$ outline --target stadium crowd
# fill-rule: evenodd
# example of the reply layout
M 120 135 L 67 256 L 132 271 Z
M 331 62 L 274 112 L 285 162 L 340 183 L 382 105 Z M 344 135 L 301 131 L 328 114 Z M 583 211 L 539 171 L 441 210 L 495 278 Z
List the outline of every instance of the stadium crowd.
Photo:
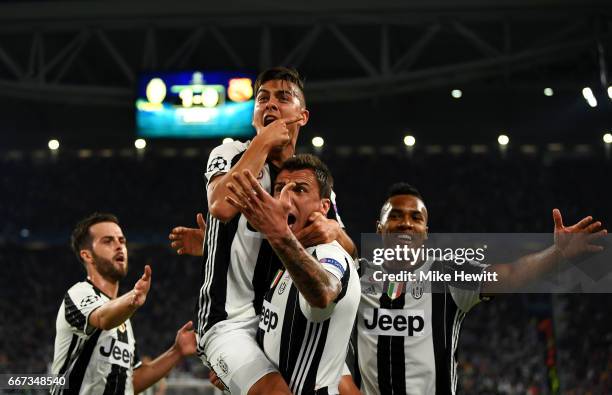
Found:
M 148 301 L 133 319 L 140 354 L 156 355 L 168 347 L 164 342 L 171 340 L 178 326 L 193 317 L 201 267 L 197 258 L 178 257 L 167 247 L 167 234 L 174 225 L 195 226 L 195 213 L 205 208 L 203 188 L 203 158 L 161 158 L 152 154 L 144 157 L 82 158 L 62 154 L 54 160 L 3 160 L 0 184 L 2 192 L 0 242 L 0 313 L 4 318 L 0 330 L 0 372 L 45 372 L 51 360 L 57 308 L 67 287 L 86 275 L 68 247 L 69 233 L 76 220 L 95 210 L 117 213 L 130 245 L 130 273 L 122 285 L 131 288 L 146 263 L 153 266 L 153 285 Z M 612 162 L 599 158 L 560 158 L 545 161 L 539 156 L 509 155 L 505 160 L 494 154 L 432 155 L 341 155 L 325 150 L 319 154 L 334 173 L 339 212 L 350 234 L 357 243 L 360 233 L 374 231 L 379 208 L 387 187 L 394 181 L 408 181 L 419 188 L 428 204 L 430 232 L 552 232 L 551 209 L 557 207 L 562 211 L 568 223 L 590 214 L 609 224 L 612 217 L 608 197 L 597 190 L 612 172 Z M 465 322 L 459 352 L 462 393 L 547 394 L 549 375 L 545 364 L 547 344 L 537 327 L 542 319 L 553 318 L 558 351 L 557 366 L 561 387 L 565 393 L 609 393 L 612 370 L 612 326 L 605 308 L 612 299 L 607 295 L 506 295 L 476 308 Z M 194 358 L 184 363 L 175 373 L 207 377 L 200 361 Z

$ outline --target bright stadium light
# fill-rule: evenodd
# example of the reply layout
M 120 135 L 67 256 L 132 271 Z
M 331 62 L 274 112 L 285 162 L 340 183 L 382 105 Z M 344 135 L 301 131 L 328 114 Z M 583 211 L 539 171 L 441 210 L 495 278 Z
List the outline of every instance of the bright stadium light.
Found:
M 53 151 L 57 150 L 58 149 L 60 145 L 58 140 L 56 139 L 51 139 L 53 140 L 49 140 L 48 144 L 48 148 Z
M 502 134 L 498 136 L 498 142 L 501 146 L 505 146 L 509 143 L 509 139 L 510 140 L 508 136 L 504 134 Z
M 553 96 L 554 92 L 552 88 L 547 87 L 547 88 L 544 89 L 544 95 L 548 97 L 549 97 Z
M 139 150 L 141 150 L 145 148 L 146 146 L 146 141 L 143 139 L 137 139 L 136 141 L 135 139 L 134 146 Z
M 233 138 L 227 137 L 223 139 L 222 142 L 223 144 L 227 144 L 232 142 L 235 140 L 231 139 Z
M 452 97 L 456 99 L 458 99 L 462 97 L 462 91 L 458 89 L 453 89 L 451 92 Z
M 323 147 L 324 143 L 324 139 L 321 137 L 317 136 L 312 139 L 312 145 L 317 148 Z
M 406 135 L 403 140 L 405 145 L 409 147 L 413 147 L 416 143 L 416 140 L 414 136 L 410 135 Z
M 612 99 L 612 86 L 610 86 L 609 88 L 608 86 L 607 92 L 610 99 Z
M 603 137 L 603 141 L 607 144 L 612 144 L 612 133 L 605 133 Z
M 589 105 L 589 106 L 593 108 L 597 106 L 597 101 L 595 97 L 591 88 L 590 87 L 586 87 L 582 89 L 582 94 L 585 99 Z

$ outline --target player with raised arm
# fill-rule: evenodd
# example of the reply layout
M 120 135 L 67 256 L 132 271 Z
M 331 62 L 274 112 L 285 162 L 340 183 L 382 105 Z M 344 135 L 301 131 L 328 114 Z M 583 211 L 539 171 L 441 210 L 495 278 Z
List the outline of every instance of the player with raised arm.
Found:
M 234 175 L 246 170 L 254 174 L 264 190 L 270 191 L 280 167 L 286 160 L 294 155 L 299 129 L 307 123 L 309 116 L 305 103 L 302 79 L 293 69 L 273 68 L 260 74 L 255 84 L 255 105 L 252 121 L 257 133 L 252 140 L 244 143 L 236 141 L 219 146 L 211 151 L 206 170 L 208 206 L 209 212 L 206 218 L 206 233 L 204 238 L 202 283 L 198 301 L 198 354 L 206 365 L 215 372 L 220 382 L 233 394 L 289 394 L 289 388 L 277 370 L 257 345 L 255 336 L 265 294 L 274 275 L 281 266 L 280 261 L 263 235 L 251 226 L 243 215 L 224 198 L 232 193 L 226 186 Z M 355 247 L 342 228 L 336 212 L 330 209 L 331 218 L 327 218 L 320 213 L 313 213 L 302 235 L 320 243 L 329 243 L 336 240 L 353 254 Z M 174 242 L 183 242 L 180 238 Z
M 307 247 L 302 246 L 295 235 L 307 225 L 309 216 L 315 211 L 325 216 L 331 204 L 329 199 L 333 183 L 331 173 L 319 159 L 311 155 L 298 155 L 284 162 L 274 185 L 274 198 L 267 193 L 248 170 L 233 176 L 234 180 L 227 185 L 234 195 L 225 199 L 242 213 L 253 227 L 265 236 L 284 265 L 275 276 L 266 295 L 259 323 L 258 342 L 288 384 L 293 394 L 337 394 L 348 346 L 349 339 L 359 303 L 360 291 L 358 276 L 352 258 L 336 241 Z
M 191 321 L 178 330 L 173 346 L 153 361 L 144 364 L 139 360 L 130 318 L 145 302 L 151 285 L 151 268 L 147 265 L 142 276 L 131 291 L 118 297 L 119 281 L 126 276 L 128 269 L 128 253 L 126 240 L 115 215 L 95 213 L 77 223 L 72 235 L 72 248 L 87 271 L 87 279 L 72 286 L 65 295 L 57 316 L 54 357 L 52 367 L 52 373 L 68 378 L 68 388 L 57 386 L 52 389 L 51 394 L 130 394 L 139 393 L 162 378 L 180 361 L 186 356 L 195 354 L 196 343 Z
M 362 380 L 361 389 L 365 395 L 380 394 L 454 394 L 457 386 L 457 347 L 462 322 L 468 311 L 490 294 L 515 289 L 537 279 L 554 268 L 566 259 L 571 259 L 587 253 L 601 251 L 602 247 L 590 243 L 608 233 L 599 222 L 588 216 L 573 226 L 564 227 L 560 212 L 556 208 L 553 212 L 554 224 L 554 245 L 537 253 L 524 256 L 511 264 L 485 264 L 474 261 L 467 261 L 461 265 L 430 259 L 413 262 L 385 261 L 382 266 L 375 266 L 364 259 L 360 260 L 362 272 L 362 293 L 358 316 L 357 345 L 358 362 Z M 429 213 L 419 192 L 409 184 L 400 183 L 392 186 L 388 197 L 381 209 L 377 230 L 381 235 L 386 249 L 404 245 L 414 248 L 421 247 L 427 238 Z M 473 274 L 485 272 L 496 274 L 497 281 L 467 283 L 456 281 L 419 281 L 419 272 L 445 272 L 460 271 Z M 374 281 L 373 272 L 395 273 L 405 270 L 415 273 L 415 281 Z

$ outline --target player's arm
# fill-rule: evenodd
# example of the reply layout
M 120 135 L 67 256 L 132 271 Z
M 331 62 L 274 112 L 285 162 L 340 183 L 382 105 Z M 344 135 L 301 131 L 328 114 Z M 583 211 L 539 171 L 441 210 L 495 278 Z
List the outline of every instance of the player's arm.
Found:
M 104 304 L 93 311 L 89 316 L 89 325 L 100 329 L 107 330 L 114 328 L 120 325 L 132 316 L 136 310 L 144 304 L 151 285 L 151 268 L 146 264 L 143 275 L 136 283 L 133 289 L 129 292 Z
M 232 193 L 227 189 L 227 184 L 231 181 L 234 174 L 239 174 L 243 171 L 248 170 L 253 174 L 259 174 L 263 167 L 270 151 L 277 147 L 286 145 L 289 141 L 289 134 L 287 126 L 303 119 L 301 115 L 292 119 L 279 119 L 271 123 L 266 127 L 256 124 L 258 134 L 255 136 L 239 161 L 224 174 L 220 174 L 210 179 L 207 189 L 208 208 L 211 215 L 223 222 L 229 222 L 239 211 L 226 201 L 225 197 Z
M 287 270 L 290 274 L 293 281 L 301 294 L 310 306 L 322 309 L 327 308 L 330 304 L 336 300 L 342 289 L 340 280 L 334 275 L 323 267 L 312 255 L 308 253 L 295 237 L 287 225 L 287 231 L 275 237 L 268 236 L 268 241 Z
M 340 382 L 338 388 L 340 395 L 362 395 L 359 389 L 356 385 L 351 375 L 349 374 L 342 374 Z
M 288 183 L 281 192 L 279 200 L 274 198 L 264 190 L 250 172 L 246 171 L 241 174 L 236 174 L 233 178 L 233 182 L 228 184 L 228 189 L 232 192 L 232 196 L 226 197 L 227 202 L 233 206 L 245 216 L 251 225 L 266 236 L 270 244 L 287 269 L 300 293 L 311 306 L 323 309 L 330 305 L 339 295 L 342 287 L 338 278 L 327 270 L 311 255 L 304 248 L 293 234 L 287 223 L 289 205 L 287 193 L 289 189 L 295 187 L 295 183 Z
M 554 245 L 542 251 L 524 256 L 513 263 L 507 264 L 494 264 L 487 268 L 488 272 L 496 273 L 497 281 L 488 281 L 483 284 L 482 293 L 487 294 L 505 292 L 525 286 L 531 282 L 536 280 L 552 270 L 564 261 L 578 258 L 586 254 L 599 252 L 603 250 L 602 246 L 592 244 L 592 242 L 606 235 L 608 230 L 602 228 L 601 222 L 593 220 L 591 216 L 586 217 L 574 225 L 567 227 L 563 225 L 561 213 L 558 209 L 553 209 L 553 219 L 555 224 L 554 235 Z
M 171 369 L 175 366 L 186 356 L 195 354 L 196 348 L 196 340 L 193 328 L 193 323 L 190 321 L 178 330 L 175 343 L 165 352 L 153 360 L 147 363 L 142 363 L 138 368 L 134 370 L 133 381 L 134 392 L 139 393 L 154 384 L 169 373 Z
M 357 247 L 356 246 L 350 237 L 342 227 L 340 227 L 338 236 L 335 240 L 342 246 L 345 251 L 347 251 L 352 258 L 357 259 L 358 257 Z

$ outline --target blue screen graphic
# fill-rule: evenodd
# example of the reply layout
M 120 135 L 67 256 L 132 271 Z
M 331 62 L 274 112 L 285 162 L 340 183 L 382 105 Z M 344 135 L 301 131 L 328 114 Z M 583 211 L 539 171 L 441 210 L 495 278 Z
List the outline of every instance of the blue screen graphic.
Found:
M 254 133 L 251 123 L 254 104 L 253 91 L 254 75 L 250 73 L 234 72 L 194 72 L 158 73 L 148 73 L 140 76 L 136 104 L 136 123 L 138 136 L 152 138 L 207 138 L 230 137 L 251 137 Z

